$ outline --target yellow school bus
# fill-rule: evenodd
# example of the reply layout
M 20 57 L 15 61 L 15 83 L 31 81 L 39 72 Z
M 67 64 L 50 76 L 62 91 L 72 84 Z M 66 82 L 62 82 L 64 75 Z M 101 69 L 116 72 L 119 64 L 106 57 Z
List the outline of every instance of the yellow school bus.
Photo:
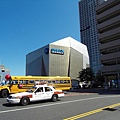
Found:
M 1 97 L 5 97 L 4 98 L 8 96 L 9 94 L 14 93 L 23 92 L 35 85 L 38 84 L 47 84 L 52 86 L 56 89 L 66 90 L 70 90 L 71 88 L 71 81 L 70 77 L 54 76 L 14 76 L 6 75 L 6 82 L 5 84 L 0 86 L 0 93 Z

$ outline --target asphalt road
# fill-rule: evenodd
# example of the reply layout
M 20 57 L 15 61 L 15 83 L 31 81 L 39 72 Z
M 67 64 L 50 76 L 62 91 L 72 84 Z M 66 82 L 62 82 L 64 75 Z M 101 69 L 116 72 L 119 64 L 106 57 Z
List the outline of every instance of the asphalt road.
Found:
M 47 101 L 43 101 L 32 103 L 31 104 L 27 106 L 13 105 L 8 104 L 5 98 L 0 98 L 0 120 L 120 120 L 120 94 L 100 94 L 102 95 L 95 93 L 83 93 L 71 92 L 73 93 L 69 93 L 63 98 L 59 99 L 59 101 L 55 102 Z

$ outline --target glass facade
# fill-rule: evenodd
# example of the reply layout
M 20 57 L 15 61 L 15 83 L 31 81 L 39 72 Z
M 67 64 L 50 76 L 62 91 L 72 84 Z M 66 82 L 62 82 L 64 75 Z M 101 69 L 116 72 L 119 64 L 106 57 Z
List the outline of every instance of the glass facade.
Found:
M 98 36 L 97 24 L 96 17 L 96 12 L 95 7 L 98 5 L 99 1 L 97 0 L 81 0 L 79 3 L 79 8 L 80 24 L 80 30 L 81 38 L 81 42 L 87 46 L 90 59 L 90 66 L 93 70 L 95 74 L 97 73 L 101 66 L 100 59 L 99 43 Z

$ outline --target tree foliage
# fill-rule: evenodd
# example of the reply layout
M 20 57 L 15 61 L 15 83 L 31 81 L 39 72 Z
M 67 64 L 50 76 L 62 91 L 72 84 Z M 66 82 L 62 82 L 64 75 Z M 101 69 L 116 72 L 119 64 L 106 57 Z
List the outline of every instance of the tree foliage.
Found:
M 87 81 L 92 81 L 94 79 L 94 75 L 93 70 L 89 67 L 85 69 L 81 69 L 83 70 L 79 72 L 79 76 L 78 77 L 80 80 L 80 82 Z
M 96 75 L 95 78 L 96 82 L 100 82 L 104 83 L 105 81 L 104 77 L 102 75 L 100 70 L 99 70 Z

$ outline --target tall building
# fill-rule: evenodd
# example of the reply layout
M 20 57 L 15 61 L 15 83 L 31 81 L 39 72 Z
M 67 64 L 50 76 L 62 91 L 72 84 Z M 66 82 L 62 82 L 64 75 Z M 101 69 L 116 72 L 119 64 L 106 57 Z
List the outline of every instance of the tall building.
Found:
M 98 26 L 99 36 L 100 46 L 101 58 L 101 62 L 103 65 L 102 69 L 101 70 L 103 75 L 107 77 L 105 78 L 108 79 L 120 80 L 120 0 L 109 0 L 105 2 L 96 7 L 97 18 Z
M 72 78 L 70 79 L 78 79 L 78 73 L 83 69 L 87 69 L 85 68 L 89 67 L 89 58 L 87 49 L 86 45 L 85 45 L 70 37 L 69 37 L 62 39 L 49 44 L 27 54 L 26 57 L 26 75 L 30 75 L 47 76 L 68 76 Z
M 105 0 L 80 0 L 79 4 L 79 8 L 80 24 L 80 30 L 81 38 L 81 42 L 87 46 L 90 59 L 90 67 L 94 70 L 92 71 L 96 74 L 100 69 L 101 65 L 100 60 L 100 53 L 99 46 L 98 33 L 97 26 L 96 15 L 96 11 L 95 7 L 99 4 L 103 2 Z

